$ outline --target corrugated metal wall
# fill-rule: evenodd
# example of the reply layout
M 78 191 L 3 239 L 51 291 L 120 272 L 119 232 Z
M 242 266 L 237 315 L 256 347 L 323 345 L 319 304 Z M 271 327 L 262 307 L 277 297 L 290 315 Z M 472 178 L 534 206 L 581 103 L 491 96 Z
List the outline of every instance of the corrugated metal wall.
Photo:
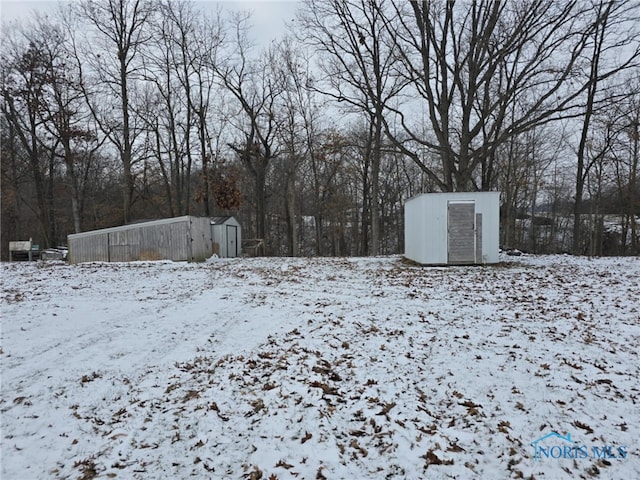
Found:
M 202 261 L 211 256 L 213 252 L 212 244 L 211 221 L 209 218 L 195 217 L 191 217 L 190 232 L 190 236 L 191 248 L 189 260 L 194 261 Z
M 212 246 L 210 220 L 206 218 L 184 216 L 174 218 L 81 233 L 68 236 L 69 260 L 73 263 L 96 261 L 114 261 L 121 262 L 143 260 L 201 261 L 212 255 Z
M 82 234 L 70 235 L 68 238 L 68 245 L 69 249 L 68 258 L 71 263 L 77 263 L 91 261 L 109 261 L 109 237 L 107 233 L 88 236 Z M 71 253 L 73 251 L 73 257 Z

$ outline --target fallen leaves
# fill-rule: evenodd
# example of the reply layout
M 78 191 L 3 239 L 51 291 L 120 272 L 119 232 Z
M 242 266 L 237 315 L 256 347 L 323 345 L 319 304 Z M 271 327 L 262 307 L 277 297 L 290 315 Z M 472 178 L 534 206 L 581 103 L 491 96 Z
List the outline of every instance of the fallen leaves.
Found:
M 461 405 L 467 408 L 467 414 L 469 415 L 473 415 L 477 416 L 481 415 L 479 408 L 482 408 L 482 406 L 473 402 L 469 400 L 467 400 L 463 402 L 459 402 L 459 405 Z
M 388 413 L 396 406 L 396 402 L 391 402 L 387 403 L 384 403 L 380 412 L 379 412 L 375 415 L 382 415 L 387 416 Z
M 336 395 L 336 396 L 340 395 L 340 394 L 337 388 L 331 386 L 325 383 L 317 381 L 310 382 L 310 386 L 314 388 L 320 388 L 323 392 L 324 395 Z
M 245 416 L 248 417 L 258 414 L 266 408 L 263 399 L 259 398 L 249 401 L 251 408 L 252 406 L 252 410 L 246 413 Z
M 184 396 L 182 400 L 183 404 L 191 400 L 200 398 L 200 393 L 196 390 L 188 390 Z
M 288 463 L 283 460 L 279 460 L 275 465 L 276 468 L 280 468 L 289 469 L 293 468 L 293 465 Z
M 250 471 L 244 475 L 243 476 L 244 479 L 249 480 L 259 480 L 263 478 L 263 473 L 257 465 L 254 465 L 251 471 Z
M 103 376 L 99 373 L 94 371 L 91 374 L 82 376 L 80 382 L 83 385 L 87 383 L 91 382 Z
M 367 457 L 368 453 L 367 449 L 361 446 L 360 445 L 356 439 L 352 439 L 349 446 L 353 449 L 357 451 L 363 457 Z M 353 458 L 358 458 L 356 457 L 355 457 L 355 453 Z
M 589 434 L 595 433 L 594 432 L 594 430 L 588 425 L 579 421 L 580 420 L 575 420 L 572 424 L 577 428 L 581 429 L 585 431 Z
M 511 427 L 510 422 L 508 421 L 502 420 L 504 421 L 499 422 L 498 427 L 498 431 L 502 432 L 500 433 L 508 434 Z
M 425 455 L 421 456 L 421 458 L 425 458 L 427 466 L 432 465 L 453 465 L 454 463 L 453 459 L 445 460 L 441 459 L 433 450 L 428 450 Z

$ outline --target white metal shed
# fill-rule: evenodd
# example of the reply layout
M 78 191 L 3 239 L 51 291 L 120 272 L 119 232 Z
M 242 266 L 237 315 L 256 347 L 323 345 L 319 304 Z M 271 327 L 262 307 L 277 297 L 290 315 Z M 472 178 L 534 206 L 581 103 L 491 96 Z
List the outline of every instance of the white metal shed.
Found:
M 238 221 L 232 216 L 216 216 L 211 219 L 211 229 L 213 244 L 213 252 L 222 258 L 231 258 L 240 256 L 242 242 L 242 236 L 241 227 Z
M 452 193 L 434 193 L 422 194 L 412 198 L 405 203 L 405 257 L 421 264 L 430 265 L 446 265 L 489 264 L 498 262 L 499 240 L 499 206 L 500 192 L 456 192 Z

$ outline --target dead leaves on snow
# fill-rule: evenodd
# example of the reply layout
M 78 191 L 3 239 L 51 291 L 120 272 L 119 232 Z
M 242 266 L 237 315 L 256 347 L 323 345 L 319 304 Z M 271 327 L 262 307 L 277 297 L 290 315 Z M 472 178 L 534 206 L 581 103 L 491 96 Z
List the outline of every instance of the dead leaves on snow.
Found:
M 426 465 L 453 465 L 454 461 L 450 459 L 448 460 L 444 460 L 437 456 L 437 454 L 432 450 L 428 450 L 425 455 L 420 457 L 426 459 Z
M 576 419 L 573 423 L 573 425 L 577 428 L 581 429 L 585 431 L 589 434 L 593 434 L 594 432 L 594 430 L 588 425 L 577 420 Z
M 337 388 L 331 386 L 325 383 L 323 383 L 318 381 L 314 381 L 310 383 L 310 386 L 314 388 L 320 388 L 323 392 L 324 395 L 332 395 L 339 396 L 340 394 Z

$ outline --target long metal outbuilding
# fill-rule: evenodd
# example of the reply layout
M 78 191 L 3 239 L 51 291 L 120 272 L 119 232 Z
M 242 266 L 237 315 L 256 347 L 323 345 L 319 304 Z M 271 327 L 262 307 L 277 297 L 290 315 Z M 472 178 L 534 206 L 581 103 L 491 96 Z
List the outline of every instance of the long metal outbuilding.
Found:
M 455 192 L 453 193 L 429 193 L 416 196 L 405 203 L 405 257 L 423 265 L 455 265 L 490 264 L 499 262 L 499 206 L 500 192 Z
M 183 216 L 173 218 L 150 221 L 68 235 L 69 259 L 70 263 L 76 263 L 100 261 L 109 262 L 122 262 L 146 260 L 201 261 L 211 256 L 213 252 L 212 244 L 211 219 L 191 216 Z

